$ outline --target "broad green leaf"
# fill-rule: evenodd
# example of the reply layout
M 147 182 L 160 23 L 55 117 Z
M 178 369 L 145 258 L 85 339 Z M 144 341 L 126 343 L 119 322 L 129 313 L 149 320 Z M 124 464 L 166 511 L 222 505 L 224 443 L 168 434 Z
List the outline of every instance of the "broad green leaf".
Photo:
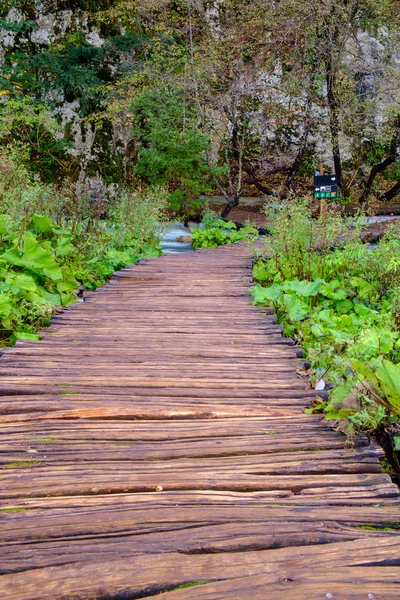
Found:
M 8 215 L 4 214 L 0 214 L 0 235 L 7 235 L 9 232 L 11 217 Z
M 363 299 L 365 299 L 369 297 L 374 288 L 375 287 L 360 277 L 353 277 L 351 280 L 351 284 L 356 287 L 357 287 L 358 292 L 358 296 Z
M 347 385 L 343 384 L 339 384 L 335 386 L 330 394 L 330 400 L 329 405 L 331 405 L 336 402 L 343 402 L 343 401 L 350 393 L 352 389 L 352 381 L 351 383 Z
M 391 403 L 400 409 L 400 364 L 394 364 L 387 360 L 383 360 L 381 366 L 376 370 L 376 375 Z
M 7 281 L 18 287 L 20 290 L 29 291 L 36 291 L 36 284 L 32 276 L 28 275 L 24 273 L 19 273 L 17 274 L 10 275 L 7 277 Z
M 270 276 L 267 265 L 266 266 L 264 262 L 258 261 L 253 267 L 252 273 L 255 280 L 264 281 L 268 280 Z
M 340 411 L 336 409 L 332 409 L 325 413 L 325 419 L 328 420 L 340 420 L 342 416 Z
M 317 338 L 322 338 L 327 336 L 327 334 L 325 330 L 321 325 L 316 323 L 311 326 L 311 333 Z
M 350 300 L 344 300 L 340 301 L 335 302 L 335 309 L 338 313 L 342 315 L 350 313 L 351 310 L 352 312 L 353 306 L 353 302 Z
M 68 294 L 73 292 L 77 290 L 78 286 L 78 284 L 75 280 L 74 282 L 70 281 L 61 281 L 56 284 L 56 288 L 59 293 L 67 292 Z
M 57 244 L 55 249 L 57 256 L 67 256 L 71 254 L 75 251 L 75 247 L 72 245 L 70 236 L 60 236 L 57 240 Z
M 230 221 L 226 222 L 222 220 L 220 221 L 219 222 L 219 226 L 225 229 L 229 229 L 232 230 L 236 229 L 236 226 L 234 222 Z
M 327 330 L 327 332 L 334 341 L 340 343 L 345 342 L 349 342 L 353 339 L 354 335 L 353 334 L 339 329 L 333 328 L 332 327 Z
M 12 249 L 5 252 L 1 258 L 10 264 L 22 267 L 40 275 L 44 275 L 49 278 L 55 281 L 63 279 L 61 270 L 50 251 L 41 246 L 31 232 L 27 232 L 22 236 L 23 248 L 22 252 L 17 249 Z
M 363 317 L 369 317 L 376 316 L 377 313 L 378 312 L 360 303 L 356 303 L 358 304 L 354 304 L 354 310 L 358 316 Z
M 397 332 L 392 331 L 388 329 L 380 328 L 374 327 L 376 328 L 368 328 L 363 331 L 359 338 L 357 343 L 354 347 L 354 351 L 359 353 L 367 358 L 388 354 L 393 348 L 398 336 Z
M 283 302 L 290 319 L 294 321 L 302 321 L 308 315 L 310 310 L 308 306 L 293 294 L 285 294 L 283 297 Z
M 318 319 L 323 322 L 329 325 L 335 325 L 336 323 L 332 309 L 324 309 L 320 311 L 319 311 L 317 315 Z
M 327 298 L 334 300 L 344 300 L 348 297 L 345 291 L 341 286 L 342 285 L 337 279 L 328 283 L 321 284 L 320 289 L 320 293 Z
M 0 315 L 5 316 L 9 316 L 11 313 L 12 307 L 12 303 L 11 298 L 7 295 L 0 293 Z
M 251 292 L 254 298 L 254 303 L 257 304 L 264 305 L 270 302 L 275 302 L 279 299 L 282 294 L 282 285 L 274 284 L 267 288 L 262 287 L 261 285 L 257 285 L 252 288 Z
M 299 281 L 297 280 L 286 282 L 284 286 L 285 291 L 292 291 L 296 292 L 300 296 L 305 297 L 316 296 L 319 292 L 321 288 L 321 284 L 325 284 L 324 280 L 318 278 L 314 281 L 310 282 L 306 280 Z
M 355 315 L 344 314 L 339 317 L 337 317 L 337 321 L 343 329 L 350 329 L 355 326 L 353 325 L 358 325 L 359 321 Z
M 61 228 L 51 219 L 48 216 L 36 214 L 32 216 L 31 225 L 41 232 L 53 232 Z
M 377 375 L 380 380 L 385 382 L 391 385 L 395 389 L 398 394 L 400 394 L 400 364 L 395 364 L 387 360 L 383 360 L 381 367 L 379 367 L 377 371 Z
M 37 341 L 41 339 L 39 335 L 31 333 L 25 332 L 15 332 L 12 337 L 13 337 L 15 341 L 20 339 L 21 340 L 32 340 Z
M 354 358 L 349 361 L 353 369 L 358 375 L 358 376 L 368 380 L 375 386 L 379 385 L 378 384 L 378 379 L 374 371 L 369 367 L 368 363 Z
M 50 309 L 49 304 L 44 297 L 42 293 L 32 292 L 26 292 L 24 298 L 25 300 L 29 302 L 33 305 L 41 306 L 45 306 L 48 309 Z
M 50 304 L 54 306 L 59 306 L 61 302 L 59 294 L 56 294 L 45 291 L 42 292 L 43 301 Z

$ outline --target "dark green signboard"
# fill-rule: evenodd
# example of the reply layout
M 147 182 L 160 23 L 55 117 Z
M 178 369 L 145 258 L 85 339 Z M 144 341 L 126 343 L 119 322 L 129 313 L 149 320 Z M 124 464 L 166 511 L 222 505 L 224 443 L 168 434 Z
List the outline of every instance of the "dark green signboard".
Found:
M 332 174 L 333 175 L 314 175 L 314 198 L 325 198 L 336 199 L 338 196 L 338 191 L 336 179 L 336 175 Z

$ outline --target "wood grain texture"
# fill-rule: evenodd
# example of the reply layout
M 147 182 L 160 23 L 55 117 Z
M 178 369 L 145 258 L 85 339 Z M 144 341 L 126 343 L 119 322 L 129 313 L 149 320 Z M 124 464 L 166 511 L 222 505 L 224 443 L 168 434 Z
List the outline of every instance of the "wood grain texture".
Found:
M 0 598 L 7 600 L 72 600 L 158 598 L 169 600 L 281 600 L 339 599 L 390 600 L 400 597 L 399 490 L 380 469 L 382 450 L 362 436 L 349 445 L 343 435 L 328 428 L 319 417 L 303 413 L 316 393 L 308 388 L 304 368 L 292 340 L 285 339 L 270 310 L 253 307 L 247 290 L 251 284 L 251 252 L 242 244 L 185 255 L 171 255 L 144 262 L 115 274 L 109 284 L 87 296 L 86 302 L 55 316 L 40 342 L 19 341 L 15 348 L 4 351 L 0 359 Z

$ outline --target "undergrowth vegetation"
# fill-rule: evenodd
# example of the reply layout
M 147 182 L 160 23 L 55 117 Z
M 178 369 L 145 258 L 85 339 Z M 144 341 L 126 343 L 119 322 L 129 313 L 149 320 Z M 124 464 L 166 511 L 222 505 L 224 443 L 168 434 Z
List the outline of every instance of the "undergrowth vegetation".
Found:
M 201 248 L 215 248 L 221 245 L 231 244 L 240 241 L 245 241 L 254 239 L 258 237 L 258 230 L 248 223 L 239 228 L 234 222 L 221 219 L 217 214 L 210 210 L 205 210 L 202 221 L 204 228 L 192 229 L 192 243 L 195 250 Z
M 7 213 L 0 214 L 0 345 L 7 345 L 19 339 L 39 339 L 35 332 L 48 322 L 56 307 L 66 306 L 75 301 L 83 289 L 93 289 L 105 282 L 114 271 L 134 263 L 143 256 L 155 256 L 160 254 L 156 223 L 161 220 L 166 197 L 160 189 L 148 190 L 146 197 L 130 194 L 126 194 L 103 205 L 90 198 L 78 198 L 70 194 L 60 194 L 51 186 L 32 181 L 24 169 L 9 157 L 2 164 L 3 177 L 0 186 L 1 209 Z
M 329 400 L 320 402 L 312 410 L 325 410 L 326 418 L 339 421 L 341 428 L 349 434 L 361 429 L 372 431 L 400 415 L 400 227 L 389 229 L 379 246 L 373 249 L 360 241 L 361 218 L 343 223 L 342 219 L 328 214 L 312 220 L 308 204 L 302 200 L 278 208 L 267 208 L 267 215 L 271 236 L 266 239 L 263 253 L 259 254 L 253 269 L 253 275 L 257 283 L 252 290 L 255 304 L 272 306 L 276 311 L 287 335 L 293 337 L 304 349 L 311 364 L 312 381 L 317 389 L 331 388 Z

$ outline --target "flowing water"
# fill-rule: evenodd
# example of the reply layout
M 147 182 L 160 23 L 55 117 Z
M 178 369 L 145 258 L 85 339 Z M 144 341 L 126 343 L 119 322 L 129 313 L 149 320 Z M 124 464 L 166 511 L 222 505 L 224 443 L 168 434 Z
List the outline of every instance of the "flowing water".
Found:
M 161 247 L 164 254 L 171 254 L 180 253 L 193 252 L 193 249 L 191 241 L 177 241 L 179 238 L 184 237 L 191 236 L 191 230 L 183 224 L 179 222 L 175 222 L 167 225 L 163 230 L 161 236 Z

